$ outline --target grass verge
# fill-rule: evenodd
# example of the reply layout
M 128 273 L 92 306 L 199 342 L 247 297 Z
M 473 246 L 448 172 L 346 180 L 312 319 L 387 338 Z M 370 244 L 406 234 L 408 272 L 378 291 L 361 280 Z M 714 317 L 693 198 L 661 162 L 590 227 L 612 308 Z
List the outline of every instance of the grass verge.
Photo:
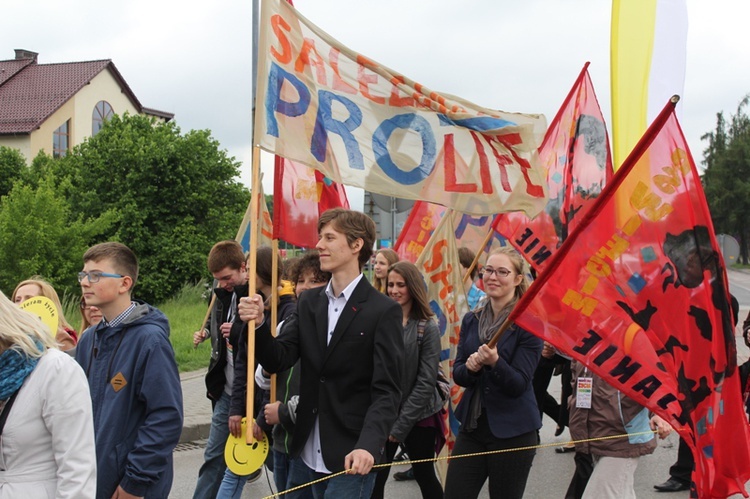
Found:
M 187 372 L 207 368 L 210 358 L 210 342 L 207 341 L 199 345 L 197 349 L 193 348 L 193 335 L 201 326 L 208 308 L 208 303 L 202 296 L 205 291 L 205 286 L 202 282 L 197 284 L 184 286 L 177 295 L 157 307 L 169 318 L 171 329 L 170 339 L 174 349 L 177 362 L 180 372 Z

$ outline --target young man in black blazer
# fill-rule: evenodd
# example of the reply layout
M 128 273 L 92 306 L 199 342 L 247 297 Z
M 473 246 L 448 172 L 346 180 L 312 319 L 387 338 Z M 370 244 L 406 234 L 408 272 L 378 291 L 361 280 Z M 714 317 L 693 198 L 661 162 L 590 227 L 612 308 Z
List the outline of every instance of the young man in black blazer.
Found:
M 370 472 L 374 464 L 381 461 L 389 431 L 397 416 L 401 397 L 400 382 L 403 358 L 402 310 L 397 303 L 375 290 L 363 276 L 362 267 L 370 258 L 376 235 L 375 224 L 370 218 L 359 212 L 338 208 L 324 212 L 318 222 L 319 241 L 316 247 L 320 254 L 321 269 L 333 274 L 328 286 L 303 292 L 298 301 L 297 312 L 287 319 L 278 337 L 273 339 L 263 312 L 263 305 L 259 295 L 242 299 L 239 308 L 240 318 L 245 321 L 256 320 L 255 340 L 258 360 L 268 372 L 277 372 L 288 368 L 301 358 L 301 382 L 299 403 L 291 450 L 290 487 L 307 483 L 315 479 L 344 470 L 350 472 L 313 485 L 314 497 L 370 497 L 376 474 Z

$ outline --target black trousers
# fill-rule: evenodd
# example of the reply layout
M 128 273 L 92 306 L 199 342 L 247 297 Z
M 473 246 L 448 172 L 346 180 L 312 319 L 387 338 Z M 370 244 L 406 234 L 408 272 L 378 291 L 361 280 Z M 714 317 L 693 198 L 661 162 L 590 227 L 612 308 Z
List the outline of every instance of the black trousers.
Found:
M 687 443 L 680 437 L 678 449 L 677 460 L 669 469 L 670 477 L 682 483 L 690 485 L 691 481 L 691 476 L 694 465 L 694 461 L 692 453 Z
M 575 467 L 575 471 L 564 499 L 581 499 L 589 479 L 593 471 L 593 460 L 591 455 L 587 453 L 576 452 L 574 457 Z
M 526 450 L 493 454 L 482 456 L 451 459 L 449 462 L 446 481 L 445 499 L 469 499 L 478 497 L 484 483 L 489 476 L 489 498 L 500 499 L 522 499 L 536 450 Z M 483 413 L 478 420 L 476 430 L 469 432 L 460 430 L 452 455 L 459 455 L 537 445 L 539 440 L 536 430 L 512 438 L 502 439 L 495 437 L 490 430 L 486 415 Z
M 414 426 L 405 439 L 404 444 L 410 460 L 430 459 L 435 457 L 436 428 Z M 443 495 L 443 489 L 435 473 L 434 462 L 413 463 L 414 476 L 424 499 L 441 499 Z M 391 467 L 385 467 L 378 471 L 371 499 L 383 499 L 385 484 L 390 473 Z M 398 443 L 388 442 L 386 446 L 386 462 L 391 463 L 398 447 Z

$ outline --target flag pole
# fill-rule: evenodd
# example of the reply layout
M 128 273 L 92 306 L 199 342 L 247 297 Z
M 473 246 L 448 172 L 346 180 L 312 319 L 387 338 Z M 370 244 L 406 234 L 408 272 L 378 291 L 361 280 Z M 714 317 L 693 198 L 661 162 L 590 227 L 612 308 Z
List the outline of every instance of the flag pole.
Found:
M 272 334 L 275 338 L 278 319 L 278 308 L 279 286 L 278 274 L 279 260 L 278 256 L 279 246 L 279 239 L 272 239 L 272 281 L 271 286 L 272 290 L 271 299 L 271 321 L 270 325 Z M 270 395 L 269 402 L 270 403 L 276 402 L 276 393 L 277 377 L 275 373 L 271 375 Z
M 255 274 L 257 263 L 258 234 L 260 177 L 260 150 L 253 137 L 253 144 L 251 168 L 251 221 L 253 222 L 249 228 L 250 232 L 248 273 Z M 253 320 L 247 323 L 248 335 L 248 346 L 246 396 L 246 444 L 254 443 L 252 428 L 254 409 L 254 387 L 255 343 L 255 321 Z M 256 94 L 257 78 L 259 11 L 259 0 L 253 0 L 252 23 L 252 75 L 253 83 L 251 116 L 253 125 L 253 136 L 255 135 Z M 252 297 L 256 294 L 255 278 L 248 278 L 248 295 Z
M 260 174 L 260 149 L 254 145 L 252 157 L 252 168 L 251 207 L 252 219 L 257 222 L 251 225 L 248 266 L 249 277 L 248 282 L 248 295 L 252 298 L 256 293 L 256 285 L 254 277 L 257 265 L 258 229 L 258 218 Z M 253 444 L 254 438 L 251 429 L 254 411 L 254 390 L 255 384 L 254 380 L 255 350 L 255 319 L 247 322 L 248 334 L 247 384 L 246 411 L 247 424 L 246 443 Z

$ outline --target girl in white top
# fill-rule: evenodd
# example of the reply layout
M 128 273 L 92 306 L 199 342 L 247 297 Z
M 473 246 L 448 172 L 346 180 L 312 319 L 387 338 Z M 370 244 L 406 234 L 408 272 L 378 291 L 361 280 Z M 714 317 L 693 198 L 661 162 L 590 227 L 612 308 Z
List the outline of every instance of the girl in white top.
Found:
M 8 409 L 7 418 L 0 435 L 0 499 L 23 498 L 94 498 L 96 494 L 96 460 L 91 402 L 88 385 L 83 371 L 73 358 L 57 350 L 54 339 L 47 328 L 38 318 L 14 305 L 5 295 L 0 292 L 0 410 Z M 13 403 L 8 403 L 15 393 Z

